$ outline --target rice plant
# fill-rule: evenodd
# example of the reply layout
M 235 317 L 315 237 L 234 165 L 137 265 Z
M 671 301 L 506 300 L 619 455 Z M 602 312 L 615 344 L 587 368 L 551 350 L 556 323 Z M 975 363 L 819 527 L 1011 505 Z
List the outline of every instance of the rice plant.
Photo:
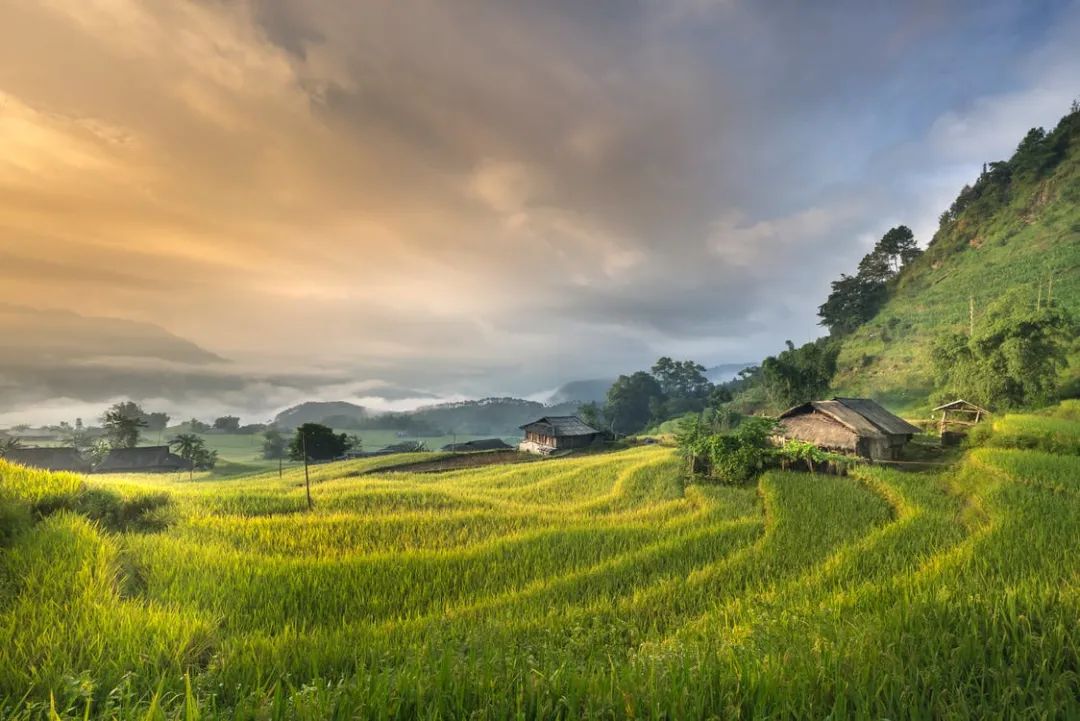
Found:
M 0 693 L 0 717 L 21 719 L 114 718 L 370 718 L 379 719 L 642 718 L 1067 718 L 1080 716 L 1080 539 L 1079 456 L 1061 452 L 1080 442 L 1080 425 L 1065 407 L 1058 413 L 997 418 L 991 446 L 971 450 L 956 467 L 940 473 L 906 473 L 859 465 L 846 477 L 772 470 L 747 486 L 687 482 L 674 449 L 644 447 L 602 455 L 429 474 L 379 473 L 382 459 L 322 465 L 313 474 L 314 511 L 308 511 L 299 471 L 228 477 L 50 475 L 0 463 Z M 120 523 L 94 503 L 97 495 L 145 522 Z M 145 498 L 165 499 L 147 511 Z

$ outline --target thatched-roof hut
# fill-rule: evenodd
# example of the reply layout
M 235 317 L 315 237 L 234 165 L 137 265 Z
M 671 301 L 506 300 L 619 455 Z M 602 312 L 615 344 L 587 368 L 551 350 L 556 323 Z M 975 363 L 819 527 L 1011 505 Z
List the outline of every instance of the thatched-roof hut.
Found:
M 519 447 L 523 450 L 536 453 L 548 453 L 560 450 L 567 450 L 585 447 L 593 443 L 599 435 L 599 431 L 588 425 L 577 416 L 546 416 L 520 427 L 525 433 L 523 442 Z
M 920 429 L 891 413 L 870 399 L 850 398 L 835 398 L 831 400 L 809 402 L 792 408 L 779 416 L 780 432 L 781 437 L 810 442 L 823 449 L 858 455 L 866 458 L 887 460 L 896 458 L 900 450 Z
M 16 448 L 7 452 L 4 459 L 10 462 L 30 467 L 53 471 L 63 471 L 86 472 L 90 470 L 90 465 L 80 454 L 77 449 L 70 447 L 34 447 L 30 448 Z
M 97 473 L 143 473 L 187 471 L 191 469 L 191 462 L 171 452 L 169 446 L 149 446 L 132 448 L 119 448 L 110 450 L 106 456 L 94 469 Z

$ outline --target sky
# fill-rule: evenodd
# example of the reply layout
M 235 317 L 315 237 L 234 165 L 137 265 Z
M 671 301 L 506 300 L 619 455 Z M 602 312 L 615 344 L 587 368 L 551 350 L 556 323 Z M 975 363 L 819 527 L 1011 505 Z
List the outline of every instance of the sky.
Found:
M 0 422 L 89 411 L 107 399 L 133 396 L 193 414 L 233 409 L 254 420 L 301 398 L 357 400 L 394 408 L 441 398 L 539 394 L 568 380 L 616 375 L 649 366 L 660 354 L 715 363 L 751 361 L 822 334 L 815 314 L 833 279 L 848 271 L 887 228 L 905 222 L 925 245 L 941 212 L 985 162 L 1007 157 L 1030 126 L 1052 126 L 1080 91 L 1080 2 L 751 2 L 747 0 L 489 0 L 344 3 L 322 0 L 7 0 L 0 13 Z

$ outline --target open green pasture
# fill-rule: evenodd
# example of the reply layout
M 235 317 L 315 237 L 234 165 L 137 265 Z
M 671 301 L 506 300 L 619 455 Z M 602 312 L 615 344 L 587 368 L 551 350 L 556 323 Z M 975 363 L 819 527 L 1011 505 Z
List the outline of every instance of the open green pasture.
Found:
M 672 448 L 642 447 L 607 454 L 423 475 L 364 473 L 401 460 L 389 456 L 313 467 L 314 511 L 307 511 L 302 470 L 256 471 L 235 477 L 80 476 L 29 471 L 0 463 L 0 544 L 0 718 L 510 719 L 883 718 L 891 719 L 1080 717 L 1080 470 L 1076 456 L 1011 441 L 972 449 L 956 467 L 941 473 L 909 473 L 865 467 L 846 477 L 772 471 L 745 487 L 685 483 Z M 1002 437 L 1045 436 L 1080 439 L 1080 423 L 1064 413 L 1000 418 Z
M 211 432 L 203 434 L 207 447 L 217 451 L 219 459 L 229 465 L 235 464 L 268 468 L 277 466 L 277 461 L 266 461 L 262 459 L 262 448 L 264 439 L 262 434 L 236 434 Z M 338 429 L 336 432 L 354 434 L 361 438 L 364 450 L 376 450 L 394 444 L 409 441 L 422 441 L 430 451 L 437 451 L 444 446 L 456 442 L 463 442 L 493 436 L 459 435 L 445 435 L 434 437 L 398 436 L 396 431 L 387 429 L 375 429 L 356 431 Z M 166 442 L 176 434 L 168 430 L 161 433 L 149 433 L 144 435 L 143 443 L 150 445 Z M 521 439 L 510 437 L 503 439 L 512 444 Z M 229 473 L 234 473 L 236 469 L 225 469 Z

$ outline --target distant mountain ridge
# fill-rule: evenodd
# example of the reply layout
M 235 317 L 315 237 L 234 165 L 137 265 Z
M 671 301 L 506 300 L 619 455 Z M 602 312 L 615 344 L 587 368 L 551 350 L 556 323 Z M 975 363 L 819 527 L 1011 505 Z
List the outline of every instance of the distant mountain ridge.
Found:
M 178 363 L 203 364 L 225 361 L 221 357 L 154 324 L 124 319 L 81 315 L 73 312 L 53 309 L 39 309 L 0 303 L 0 363 L 7 361 L 24 362 L 35 359 L 58 359 L 66 361 L 82 361 L 113 358 L 153 359 Z
M 273 424 L 283 429 L 293 429 L 306 423 L 314 423 L 327 424 L 333 426 L 342 426 L 341 419 L 358 422 L 368 417 L 368 411 L 362 406 L 344 401 L 312 401 L 302 403 L 284 410 L 277 414 L 273 420 Z
M 571 381 L 563 384 L 548 396 L 547 402 L 552 404 L 573 403 L 587 403 L 592 402 L 601 403 L 605 401 L 608 390 L 614 382 L 614 378 L 609 379 L 594 379 Z
M 713 366 L 706 369 L 705 374 L 709 381 L 717 384 L 727 382 L 736 378 L 739 372 L 757 364 L 748 362 L 740 363 L 726 363 Z
M 475 400 L 450 402 L 425 406 L 410 411 L 375 414 L 365 407 L 346 401 L 316 401 L 301 403 L 278 413 L 273 422 L 280 428 L 293 429 L 304 423 L 319 423 L 341 428 L 363 425 L 367 427 L 377 427 L 380 418 L 386 418 L 386 427 L 398 427 L 405 418 L 409 421 L 409 427 L 430 429 L 441 433 L 469 435 L 515 435 L 520 426 L 543 415 L 564 415 L 576 413 L 579 403 L 550 404 L 510 397 L 493 397 Z
M 424 406 L 408 414 L 416 420 L 450 433 L 482 435 L 516 435 L 520 426 L 544 415 L 564 415 L 576 413 L 579 405 L 575 402 L 558 404 L 547 404 L 518 398 L 502 397 Z

